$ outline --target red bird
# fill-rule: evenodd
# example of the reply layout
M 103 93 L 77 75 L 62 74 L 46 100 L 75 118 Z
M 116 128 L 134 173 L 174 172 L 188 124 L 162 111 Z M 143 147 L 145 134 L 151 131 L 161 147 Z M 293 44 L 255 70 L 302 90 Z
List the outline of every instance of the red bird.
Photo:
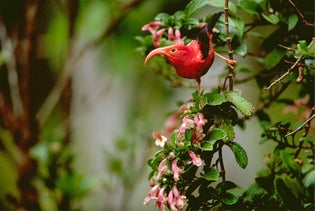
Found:
M 145 64 L 153 57 L 157 55 L 164 55 L 169 62 L 175 69 L 177 74 L 181 77 L 189 79 L 194 79 L 197 81 L 198 89 L 198 97 L 200 94 L 200 88 L 201 76 L 207 73 L 214 60 L 214 56 L 215 52 L 212 42 L 212 36 L 211 32 L 222 13 L 222 12 L 213 15 L 211 19 L 208 23 L 199 33 L 196 38 L 186 45 L 182 44 L 176 44 L 156 49 L 150 52 L 145 59 Z M 222 58 L 230 65 L 235 65 L 235 61 L 227 59 L 218 54 L 217 55 Z

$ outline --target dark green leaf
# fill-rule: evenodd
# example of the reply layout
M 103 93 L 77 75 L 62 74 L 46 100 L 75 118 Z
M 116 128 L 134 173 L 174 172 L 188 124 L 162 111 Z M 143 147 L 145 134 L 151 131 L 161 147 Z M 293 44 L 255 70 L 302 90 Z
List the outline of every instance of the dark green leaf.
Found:
M 293 29 L 296 25 L 298 21 L 298 16 L 296 14 L 292 14 L 294 15 L 289 16 L 288 21 L 288 29 L 289 31 Z
M 208 5 L 219 8 L 223 10 L 225 2 L 221 0 L 208 0 L 206 1 Z M 229 1 L 229 13 L 233 14 L 237 14 L 237 7 L 234 2 Z
M 277 24 L 280 20 L 278 16 L 274 14 L 268 14 L 262 13 L 263 18 L 267 20 L 269 22 L 273 24 Z
M 242 95 L 237 92 L 233 91 L 229 91 L 224 93 L 228 101 L 235 105 L 236 108 L 247 117 L 251 116 L 253 113 L 255 109 L 253 105 L 246 100 Z
M 237 162 L 240 167 L 244 169 L 248 164 L 248 158 L 246 152 L 241 145 L 236 142 L 230 142 L 228 145 L 231 149 L 234 154 L 236 162 Z
M 291 189 L 288 187 L 287 187 L 285 183 L 281 177 L 277 177 L 274 182 L 275 191 L 280 198 L 284 205 L 289 209 L 297 209 L 301 208 L 299 199 L 294 196 Z
M 235 204 L 238 200 L 238 197 L 235 195 L 231 193 L 227 192 L 225 194 L 221 195 L 222 202 L 227 205 L 231 205 Z
M 209 169 L 205 172 L 206 173 L 202 175 L 202 177 L 209 181 L 215 181 L 219 180 L 220 176 L 219 172 L 214 168 L 211 168 Z
M 240 18 L 229 18 L 230 26 L 235 30 L 235 34 L 240 41 L 242 41 L 244 36 L 245 26 L 245 25 L 244 21 Z
M 254 1 L 242 0 L 240 2 L 240 4 L 241 8 L 245 10 L 247 12 L 251 14 L 258 14 L 258 13 L 260 9 L 260 8 L 259 4 Z
M 285 51 L 277 49 L 274 49 L 274 50 L 270 52 L 264 60 L 264 64 L 267 69 L 269 70 L 276 66 L 281 60 L 285 55 Z
M 210 141 L 203 141 L 201 144 L 201 149 L 205 151 L 212 151 L 213 149 L 213 143 Z

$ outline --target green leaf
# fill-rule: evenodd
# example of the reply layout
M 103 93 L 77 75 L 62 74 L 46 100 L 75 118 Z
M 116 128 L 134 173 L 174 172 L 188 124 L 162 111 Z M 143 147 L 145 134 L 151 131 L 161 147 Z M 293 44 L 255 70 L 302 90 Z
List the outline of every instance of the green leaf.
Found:
M 236 161 L 241 168 L 245 169 L 248 164 L 248 158 L 246 152 L 242 147 L 241 145 L 236 142 L 230 142 L 228 145 L 231 149 L 234 154 L 235 158 Z
M 237 92 L 233 91 L 229 91 L 224 93 L 228 101 L 229 102 L 230 102 L 242 113 L 247 117 L 251 116 L 253 113 L 255 109 L 253 105 L 245 99 L 242 95 Z
M 288 29 L 289 31 L 293 29 L 296 25 L 298 21 L 298 16 L 296 14 L 292 14 L 294 15 L 289 16 L 288 21 Z
M 303 178 L 303 182 L 305 186 L 306 188 L 307 186 L 307 188 L 315 185 L 315 169 L 314 169 L 307 174 L 306 175 L 304 179 Z
M 212 141 L 222 140 L 226 140 L 227 136 L 227 132 L 226 134 L 225 130 L 219 128 L 215 128 L 213 129 L 212 129 L 210 134 L 209 136 L 209 140 Z
M 226 98 L 223 94 L 219 93 L 206 93 L 206 94 L 202 96 L 202 101 L 204 104 L 208 104 L 214 106 L 220 105 L 225 102 L 226 102 Z
M 227 205 L 231 205 L 235 204 L 238 200 L 238 197 L 232 193 L 228 192 L 227 192 L 223 194 L 222 193 L 221 198 L 222 202 Z
M 285 51 L 277 49 L 274 49 L 274 50 L 270 52 L 264 60 L 264 64 L 267 69 L 269 70 L 276 66 L 281 60 L 285 55 Z
M 242 56 L 246 56 L 247 52 L 247 44 L 244 42 L 242 42 L 241 45 L 236 48 L 234 52 L 239 55 Z
M 188 17 L 190 17 L 192 15 L 199 9 L 207 4 L 207 2 L 203 0 L 193 0 L 188 3 L 185 9 L 185 12 Z
M 260 9 L 260 5 L 254 1 L 242 0 L 240 2 L 240 4 L 241 8 L 245 10 L 247 12 L 251 14 L 258 14 L 258 13 Z
M 298 173 L 300 169 L 300 167 L 294 160 L 294 158 L 292 154 L 288 153 L 288 152 L 283 150 L 282 152 L 281 150 L 281 157 L 283 161 L 287 168 L 294 172 Z
M 269 22 L 273 24 L 277 24 L 280 20 L 278 16 L 274 14 L 267 14 L 263 13 L 260 15 L 262 15 L 264 19 L 265 19 Z
M 280 198 L 284 205 L 289 209 L 297 209 L 301 208 L 299 199 L 295 197 L 290 188 L 286 186 L 285 182 L 284 181 L 281 177 L 277 177 L 274 182 L 275 191 Z
M 208 5 L 222 9 L 224 8 L 225 4 L 225 2 L 221 0 L 208 0 L 206 1 Z M 233 14 L 237 14 L 237 7 L 234 2 L 229 1 L 229 13 Z
M 230 18 L 229 16 L 230 27 L 231 27 L 235 30 L 235 34 L 240 41 L 242 41 L 244 36 L 245 26 L 245 25 L 244 21 L 240 18 Z
M 201 144 L 201 149 L 205 151 L 212 151 L 213 149 L 213 143 L 210 141 L 203 141 Z
M 226 136 L 224 139 L 221 139 L 226 142 L 231 141 L 233 141 L 235 136 L 235 133 L 234 128 L 232 124 L 230 119 L 224 119 L 222 123 L 221 121 L 220 129 L 221 129 L 225 132 Z
M 218 171 L 214 168 L 212 168 L 208 169 L 205 173 L 205 174 L 202 175 L 202 178 L 204 178 L 209 181 L 218 181 L 220 177 L 220 175 Z

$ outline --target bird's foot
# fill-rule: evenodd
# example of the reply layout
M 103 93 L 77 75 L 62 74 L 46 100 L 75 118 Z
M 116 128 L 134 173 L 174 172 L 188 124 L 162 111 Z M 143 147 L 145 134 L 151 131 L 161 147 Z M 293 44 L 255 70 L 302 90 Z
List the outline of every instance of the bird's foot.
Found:
M 230 68 L 234 69 L 235 66 L 237 62 L 235 61 L 237 60 L 234 60 L 228 59 L 216 52 L 215 53 L 216 55 L 222 59 L 228 64 Z

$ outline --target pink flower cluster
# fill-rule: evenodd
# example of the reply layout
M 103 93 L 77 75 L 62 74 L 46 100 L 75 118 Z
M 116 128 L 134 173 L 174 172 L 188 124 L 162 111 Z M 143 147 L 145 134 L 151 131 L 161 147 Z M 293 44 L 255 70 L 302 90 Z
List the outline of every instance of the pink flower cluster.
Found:
M 177 138 L 180 142 L 185 136 L 185 134 L 186 130 L 193 129 L 194 129 L 193 138 L 192 143 L 196 144 L 200 143 L 200 142 L 205 136 L 203 129 L 204 125 L 208 122 L 207 121 L 202 113 L 197 114 L 199 115 L 194 116 L 193 120 L 190 116 L 185 116 L 182 121 L 182 123 L 179 128 L 179 132 L 178 133 Z
M 161 22 L 159 21 L 153 21 L 148 24 L 147 24 L 142 27 L 142 31 L 148 31 L 152 34 L 153 38 L 153 44 L 155 48 L 159 47 L 160 45 L 160 41 L 162 37 L 162 36 L 166 30 L 165 28 L 159 28 L 163 26 Z M 168 32 L 168 37 L 170 41 L 175 41 L 176 44 L 184 44 L 184 42 L 182 38 L 181 39 L 181 34 L 179 30 L 177 28 L 174 33 L 174 29 L 170 27 L 167 32 Z
M 144 200 L 144 204 L 148 204 L 152 199 L 156 200 L 154 204 L 158 207 L 160 211 L 163 211 L 167 205 L 168 204 L 171 210 L 183 210 L 185 203 L 186 197 L 180 194 L 176 185 L 170 190 L 168 194 L 166 192 L 164 188 L 160 188 L 159 185 L 154 185 L 151 189 L 148 194 L 148 195 Z

